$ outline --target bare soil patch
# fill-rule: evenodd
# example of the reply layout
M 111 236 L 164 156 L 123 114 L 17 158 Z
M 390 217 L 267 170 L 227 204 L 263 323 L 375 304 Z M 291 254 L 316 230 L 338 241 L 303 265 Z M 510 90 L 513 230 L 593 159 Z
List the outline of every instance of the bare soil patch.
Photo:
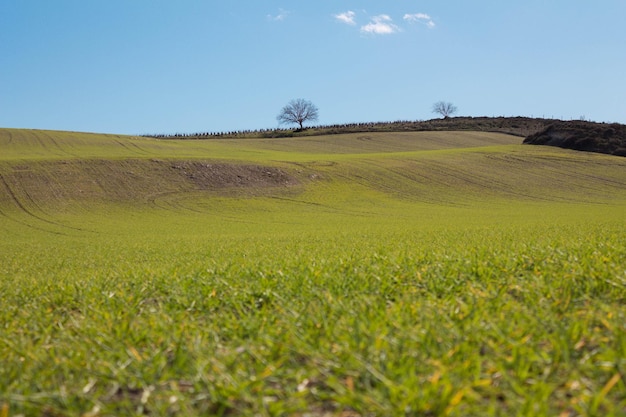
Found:
M 271 187 L 295 185 L 298 183 L 296 179 L 279 168 L 256 165 L 243 165 L 189 161 L 178 161 L 171 164 L 171 168 L 176 172 L 192 182 L 200 189 L 216 189 L 236 187 Z
M 200 191 L 214 192 L 248 196 L 262 195 L 288 189 L 299 184 L 298 179 L 280 168 L 249 164 L 216 163 L 205 161 L 143 159 L 131 160 L 75 160 L 32 162 L 28 164 L 20 163 L 0 172 L 1 183 L 7 192 L 0 193 L 0 205 L 37 206 L 64 206 L 74 201 L 89 202 L 107 201 L 128 202 L 139 202 L 149 200 L 156 195 Z

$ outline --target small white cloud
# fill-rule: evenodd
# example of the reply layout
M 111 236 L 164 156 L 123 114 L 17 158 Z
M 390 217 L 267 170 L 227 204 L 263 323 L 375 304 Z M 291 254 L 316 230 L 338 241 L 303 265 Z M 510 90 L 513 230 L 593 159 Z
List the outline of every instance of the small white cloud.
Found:
M 289 11 L 283 9 L 279 9 L 279 13 L 277 15 L 273 15 L 269 14 L 267 16 L 268 20 L 275 21 L 282 21 L 286 19 L 290 13 Z
M 427 20 L 431 20 L 431 18 L 428 14 L 420 13 L 417 13 L 413 14 L 405 14 L 404 16 L 404 20 L 412 21 Z
M 348 11 L 346 12 L 334 15 L 334 18 L 340 22 L 350 25 L 356 25 L 355 19 L 356 15 L 354 11 Z
M 416 22 L 425 24 L 427 27 L 432 29 L 436 26 L 434 22 L 431 17 L 427 14 L 423 13 L 417 13 L 413 14 L 405 14 L 403 18 L 404 20 L 410 22 L 410 23 L 414 23 Z
M 361 27 L 361 32 L 365 33 L 383 35 L 396 33 L 400 30 L 397 26 L 393 24 L 390 16 L 382 14 L 371 18 L 371 22 L 366 25 Z

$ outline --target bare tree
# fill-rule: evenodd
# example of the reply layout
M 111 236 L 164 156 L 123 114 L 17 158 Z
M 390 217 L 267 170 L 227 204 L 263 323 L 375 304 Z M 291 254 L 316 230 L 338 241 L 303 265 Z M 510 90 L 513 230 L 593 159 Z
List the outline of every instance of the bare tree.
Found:
M 439 114 L 445 118 L 448 118 L 458 110 L 456 106 L 449 102 L 440 101 L 435 103 L 434 103 L 432 108 L 432 112 L 435 113 Z
M 302 99 L 294 99 L 289 102 L 281 111 L 277 117 L 280 124 L 287 123 L 287 124 L 294 123 L 298 123 L 301 131 L 303 128 L 303 123 L 307 121 L 318 121 L 318 109 L 312 102 Z

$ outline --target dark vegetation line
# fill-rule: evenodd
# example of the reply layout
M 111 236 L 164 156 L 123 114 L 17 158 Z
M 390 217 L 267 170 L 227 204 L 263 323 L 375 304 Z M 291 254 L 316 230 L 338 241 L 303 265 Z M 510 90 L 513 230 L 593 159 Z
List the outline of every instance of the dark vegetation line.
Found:
M 622 156 L 626 156 L 626 125 L 615 123 L 599 123 L 580 120 L 566 121 L 555 119 L 520 117 L 449 117 L 449 118 L 420 121 L 371 122 L 313 126 L 302 129 L 267 129 L 220 132 L 207 132 L 183 134 L 151 134 L 143 136 L 162 139 L 180 139 L 199 140 L 203 139 L 268 138 L 299 137 L 353 133 L 378 132 L 452 131 L 469 131 L 505 133 L 525 138 L 523 143 L 529 144 L 555 146 L 563 148 Z
M 273 129 L 243 130 L 219 132 L 182 133 L 170 134 L 146 134 L 145 137 L 168 139 L 197 139 L 220 138 L 270 138 L 293 137 L 369 132 L 435 131 L 445 131 L 456 130 L 501 132 L 523 137 L 539 131 L 557 120 L 550 119 L 519 117 L 451 117 L 446 119 L 435 119 L 423 121 L 419 120 L 414 121 L 372 122 L 312 126 L 294 130 L 277 128 Z

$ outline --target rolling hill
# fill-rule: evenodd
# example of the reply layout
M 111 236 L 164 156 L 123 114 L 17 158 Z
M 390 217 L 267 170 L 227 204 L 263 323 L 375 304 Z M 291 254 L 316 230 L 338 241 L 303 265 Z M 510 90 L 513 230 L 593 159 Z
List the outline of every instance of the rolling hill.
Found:
M 625 356 L 626 158 L 520 143 L 522 138 L 501 133 L 464 131 L 374 132 L 290 138 L 179 140 L 66 132 L 0 129 L 0 350 L 0 415 L 138 415 L 161 416 L 243 415 L 344 416 L 391 415 L 618 415 L 624 408 L 624 388 L 619 370 Z
M 142 207 L 165 196 L 204 193 L 245 197 L 295 195 L 311 200 L 318 189 L 327 189 L 331 185 L 374 190 L 396 199 L 419 202 L 453 204 L 490 199 L 516 199 L 540 201 L 601 201 L 626 197 L 626 159 L 545 147 L 522 146 L 518 137 L 497 133 L 475 132 L 423 132 L 350 134 L 274 139 L 244 139 L 188 141 L 182 140 L 159 140 L 151 138 L 44 131 L 1 129 L 0 134 L 0 209 L 37 211 L 107 203 L 131 203 Z

